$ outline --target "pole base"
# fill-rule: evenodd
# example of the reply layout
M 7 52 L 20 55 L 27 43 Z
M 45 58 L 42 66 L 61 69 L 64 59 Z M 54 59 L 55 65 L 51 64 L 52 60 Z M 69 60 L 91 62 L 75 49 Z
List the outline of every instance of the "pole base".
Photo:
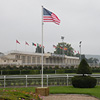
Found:
M 49 87 L 37 87 L 36 89 L 35 87 L 35 92 L 36 94 L 40 94 L 42 96 L 48 96 L 49 94 Z

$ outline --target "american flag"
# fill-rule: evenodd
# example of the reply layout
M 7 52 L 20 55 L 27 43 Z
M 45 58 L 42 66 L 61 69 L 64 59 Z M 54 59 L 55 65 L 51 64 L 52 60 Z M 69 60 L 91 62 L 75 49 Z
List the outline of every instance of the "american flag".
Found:
M 59 25 L 60 23 L 60 19 L 52 12 L 51 12 L 48 10 L 44 8 L 43 9 L 43 22 L 54 22 L 54 23 Z

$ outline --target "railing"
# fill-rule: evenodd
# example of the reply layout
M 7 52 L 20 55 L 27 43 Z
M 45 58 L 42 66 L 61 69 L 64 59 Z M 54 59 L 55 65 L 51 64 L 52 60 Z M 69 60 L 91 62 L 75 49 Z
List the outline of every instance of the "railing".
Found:
M 0 76 L 0 87 L 5 87 L 3 88 L 8 87 L 21 87 L 36 86 L 41 86 L 41 75 L 11 75 L 7 76 Z M 80 74 L 57 74 L 51 75 L 53 74 L 49 75 L 51 74 L 47 75 L 44 75 L 43 80 L 44 86 L 48 86 L 46 87 L 51 86 L 60 86 L 58 85 L 62 86 L 60 85 L 65 86 L 63 85 L 67 86 L 72 85 L 71 80 L 72 77 Z M 97 80 L 97 85 L 100 85 L 100 74 L 92 74 L 91 76 L 96 78 Z

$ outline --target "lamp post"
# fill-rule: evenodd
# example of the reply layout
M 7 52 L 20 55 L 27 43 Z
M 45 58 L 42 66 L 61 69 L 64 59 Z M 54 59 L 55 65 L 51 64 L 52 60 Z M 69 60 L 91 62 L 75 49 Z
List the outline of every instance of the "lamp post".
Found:
M 62 54 L 63 54 L 62 58 L 63 62 L 63 68 L 64 66 L 64 46 L 63 39 L 64 41 L 64 36 L 61 36 L 62 41 L 63 45 Z
M 80 62 L 81 60 L 81 45 L 82 41 L 79 42 L 80 52 Z

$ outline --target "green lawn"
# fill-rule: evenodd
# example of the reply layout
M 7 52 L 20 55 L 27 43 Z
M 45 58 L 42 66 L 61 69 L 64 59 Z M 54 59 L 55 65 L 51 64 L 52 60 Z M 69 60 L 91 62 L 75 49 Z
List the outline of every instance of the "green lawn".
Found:
M 100 86 L 96 86 L 95 88 L 74 88 L 71 86 L 52 86 L 54 87 L 49 87 L 50 91 L 50 94 L 86 94 L 97 97 L 98 98 L 100 98 Z M 35 87 L 26 87 L 28 88 L 24 87 L 26 88 L 0 88 L 0 90 L 4 90 L 2 89 L 9 90 L 15 90 L 13 89 L 17 90 L 31 92 L 35 92 Z
M 53 94 L 61 94 L 59 93 L 64 94 L 86 94 L 94 96 L 98 98 L 100 98 L 100 86 L 96 86 L 95 88 L 74 88 L 71 86 L 61 86 L 57 87 L 58 86 L 54 87 L 50 87 L 50 93 Z

